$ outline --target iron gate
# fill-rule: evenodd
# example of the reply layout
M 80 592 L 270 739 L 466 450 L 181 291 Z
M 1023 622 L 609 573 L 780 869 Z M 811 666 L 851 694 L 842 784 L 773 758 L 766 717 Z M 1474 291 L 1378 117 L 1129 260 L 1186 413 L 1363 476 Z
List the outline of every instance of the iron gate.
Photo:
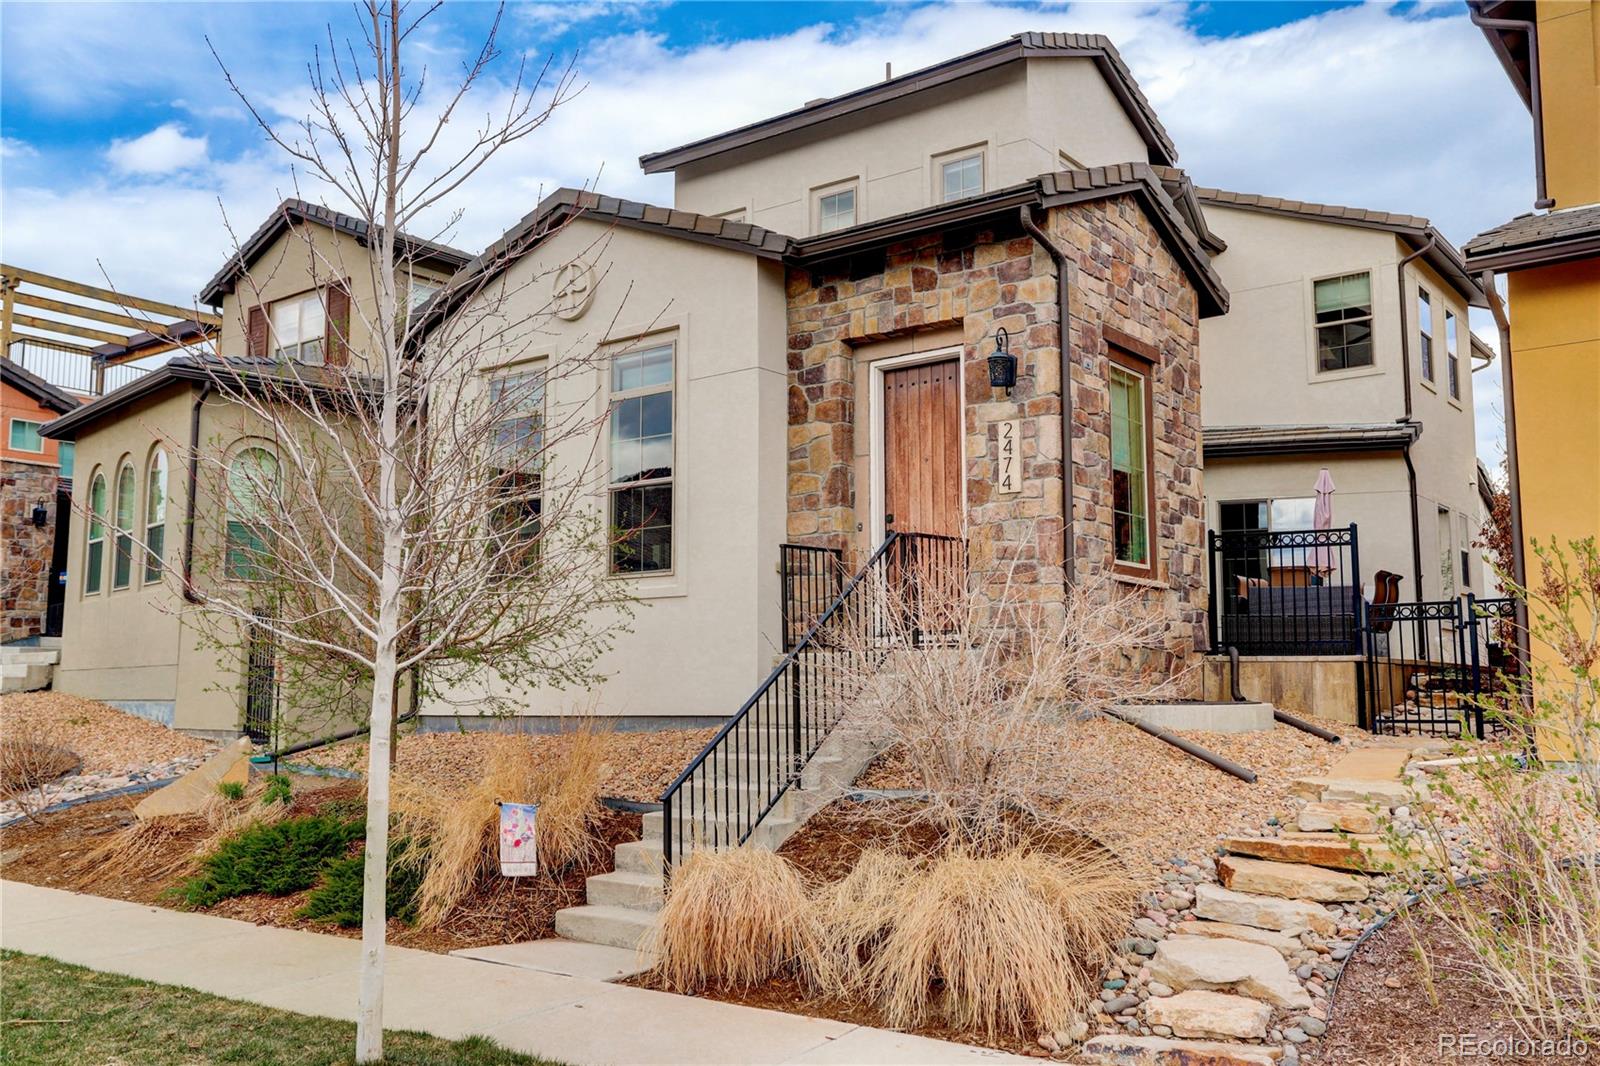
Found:
M 276 636 L 266 625 L 256 622 L 248 626 L 244 731 L 251 740 L 259 743 L 271 739 L 279 690 L 277 673 Z M 258 613 L 257 618 L 266 617 Z
M 1380 734 L 1414 733 L 1456 738 L 1466 735 L 1482 739 L 1506 730 L 1505 717 L 1496 712 L 1506 693 L 1513 691 L 1516 666 L 1507 627 L 1514 615 L 1513 599 L 1478 599 L 1469 595 L 1453 600 L 1367 605 L 1363 627 L 1364 663 L 1359 695 L 1361 727 Z

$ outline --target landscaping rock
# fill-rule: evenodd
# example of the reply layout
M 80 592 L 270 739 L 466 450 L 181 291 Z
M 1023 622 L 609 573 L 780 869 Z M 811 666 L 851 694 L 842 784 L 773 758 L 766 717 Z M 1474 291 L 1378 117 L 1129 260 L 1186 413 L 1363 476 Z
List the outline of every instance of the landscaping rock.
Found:
M 1425 798 L 1425 793 L 1400 780 L 1344 780 L 1331 778 L 1301 778 L 1291 785 L 1293 793 L 1325 803 L 1376 805 L 1388 810 L 1411 803 L 1420 798 Z
M 1078 1054 L 1082 1061 L 1100 1066 L 1275 1066 L 1282 1054 L 1280 1048 L 1205 1041 L 1187 1041 L 1153 1036 L 1103 1035 L 1094 1037 L 1085 1043 Z
M 1301 833 L 1267 837 L 1224 837 L 1221 843 L 1226 850 L 1234 854 L 1289 863 L 1299 863 L 1345 870 L 1364 871 L 1379 871 L 1400 865 L 1401 861 L 1377 836 L 1348 837 L 1333 833 Z
M 1296 825 L 1301 832 L 1322 832 L 1340 830 L 1352 833 L 1376 833 L 1379 829 L 1379 819 L 1377 814 L 1368 808 L 1356 804 L 1312 802 L 1301 809 L 1296 817 Z
M 1334 915 L 1318 904 L 1303 901 L 1254 896 L 1213 885 L 1197 885 L 1195 912 L 1198 917 L 1282 932 L 1293 935 L 1308 929 L 1324 935 L 1332 935 L 1337 931 L 1338 923 Z
M 225 782 L 249 783 L 249 757 L 254 750 L 249 738 L 240 737 L 217 752 L 198 767 L 172 783 L 149 795 L 134 807 L 134 813 L 141 821 L 165 815 L 196 813 L 217 794 L 218 785 Z
M 1365 879 L 1315 866 L 1228 856 L 1218 862 L 1219 878 L 1224 887 L 1237 891 L 1269 895 L 1287 899 L 1301 899 L 1322 902 L 1362 901 L 1368 897 L 1370 890 Z
M 1266 1003 L 1241 996 L 1202 990 L 1187 990 L 1171 997 L 1152 1001 L 1147 1004 L 1145 1017 L 1148 1023 L 1166 1025 L 1178 1036 L 1214 1039 L 1265 1039 L 1273 1009 Z
M 1311 1007 L 1311 999 L 1278 952 L 1267 946 L 1234 940 L 1182 937 L 1171 937 L 1161 943 L 1151 963 L 1152 977 L 1178 990 L 1231 991 L 1258 998 L 1285 1009 L 1303 1010 Z
M 1271 946 L 1286 958 L 1302 951 L 1302 945 L 1296 937 L 1266 929 L 1225 922 L 1201 920 L 1182 923 L 1174 932 L 1181 935 L 1242 940 Z

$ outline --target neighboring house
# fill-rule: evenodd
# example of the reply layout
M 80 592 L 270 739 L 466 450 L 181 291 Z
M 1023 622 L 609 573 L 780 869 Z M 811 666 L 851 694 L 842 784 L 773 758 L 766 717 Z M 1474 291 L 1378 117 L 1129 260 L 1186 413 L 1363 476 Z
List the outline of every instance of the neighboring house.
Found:
M 608 521 L 625 532 L 610 565 L 646 605 L 601 667 L 613 676 L 599 694 L 599 712 L 630 723 L 721 722 L 743 703 L 782 647 L 780 544 L 837 547 L 856 560 L 894 531 L 965 537 L 983 589 L 1014 581 L 1024 596 L 1058 610 L 1068 583 L 1093 571 L 1113 571 L 1127 592 L 1159 601 L 1170 620 L 1167 666 L 1187 664 L 1203 635 L 1205 601 L 1200 467 L 1199 322 L 1227 310 L 1227 293 L 1209 263 L 1196 207 L 1166 134 L 1108 40 L 1077 34 L 1023 34 L 966 56 L 642 159 L 645 171 L 674 173 L 676 208 L 559 190 L 462 272 L 432 310 L 441 317 L 504 296 L 529 319 L 555 304 L 533 350 L 482 353 L 487 389 L 497 375 L 540 374 L 565 352 L 600 350 L 608 360 L 592 381 L 555 376 L 546 404 L 609 407 L 604 500 Z M 561 692 L 526 696 L 531 729 L 571 707 Z M 987 361 L 1002 343 L 1018 361 L 1014 388 L 992 387 Z M 454 724 L 453 706 L 423 704 L 424 725 Z M 1068 352 L 1061 351 L 1061 306 L 1069 312 Z
M 204 448 L 230 471 L 240 464 L 273 464 L 272 444 L 243 408 L 210 390 L 217 369 L 202 362 L 215 357 L 184 355 L 48 425 L 44 437 L 76 444 L 75 505 L 86 516 L 70 546 L 62 660 L 55 674 L 55 689 L 98 699 L 186 730 L 220 735 L 265 734 L 286 693 L 278 692 L 270 644 L 243 633 L 234 652 L 220 652 L 185 615 L 194 608 L 172 592 L 169 570 L 204 581 L 232 579 L 224 560 L 229 546 L 204 537 L 222 523 L 193 523 L 195 513 L 213 514 L 224 495 L 202 477 L 191 501 L 190 454 Z M 200 293 L 200 301 L 222 312 L 215 349 L 242 383 L 268 378 L 290 359 L 309 367 L 346 364 L 352 353 L 370 350 L 366 333 L 374 304 L 362 222 L 293 199 L 280 206 Z M 416 299 L 435 292 L 468 257 L 452 249 L 408 237 L 402 246 L 414 254 Z M 121 530 L 132 530 L 155 551 L 139 553 Z
M 78 407 L 80 400 L 5 358 L 0 359 L 0 471 L 0 543 L 3 547 L 3 581 L 0 585 L 0 643 L 61 634 L 62 580 L 71 525 L 70 498 L 73 473 L 73 445 L 42 436 L 43 425 Z
M 1207 525 L 1218 532 L 1311 529 L 1315 483 L 1325 467 L 1332 475 L 1334 525 L 1357 524 L 1360 577 L 1369 598 L 1378 570 L 1400 574 L 1402 600 L 1437 600 L 1486 591 L 1481 560 L 1472 546 L 1481 525 L 1472 386 L 1473 357 L 1484 358 L 1469 332 L 1468 308 L 1487 304 L 1455 248 L 1424 218 L 1210 189 L 1198 189 L 1207 224 L 1227 245 L 1213 263 L 1234 296 L 1229 315 L 1207 321 L 1202 329 Z

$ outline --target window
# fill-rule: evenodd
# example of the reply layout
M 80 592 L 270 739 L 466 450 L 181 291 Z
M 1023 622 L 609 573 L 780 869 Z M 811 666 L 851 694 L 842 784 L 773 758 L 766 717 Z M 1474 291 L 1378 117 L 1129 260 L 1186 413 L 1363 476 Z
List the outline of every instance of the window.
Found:
M 1447 364 L 1447 382 L 1449 396 L 1453 399 L 1460 399 L 1460 370 L 1458 344 L 1458 330 L 1457 319 L 1454 313 L 1448 310 L 1445 314 L 1445 325 Z
M 441 288 L 439 284 L 419 278 L 413 277 L 410 282 L 407 294 L 408 308 L 412 313 L 416 311 Z
M 942 202 L 949 202 L 980 194 L 983 190 L 983 158 L 981 153 L 941 163 Z
M 1419 337 L 1419 355 L 1422 378 L 1431 383 L 1434 379 L 1432 321 L 1431 300 L 1427 290 L 1419 288 L 1417 306 Z
M 1467 591 L 1471 589 L 1470 551 L 1472 540 L 1470 532 L 1468 516 L 1466 512 L 1457 512 L 1457 544 L 1459 559 L 1459 571 L 1461 584 Z
M 136 502 L 136 477 L 131 463 L 124 463 L 118 472 L 115 492 L 113 577 L 112 590 L 126 589 L 131 583 L 133 556 L 133 533 Z
M 86 594 L 100 593 L 103 577 L 107 486 L 103 473 L 96 469 L 92 479 L 89 494 L 89 517 L 86 544 L 84 590 Z
M 1147 376 L 1143 371 L 1117 360 L 1110 368 L 1113 529 L 1115 562 L 1120 568 L 1147 571 L 1153 570 L 1150 537 L 1151 490 L 1148 441 L 1151 416 Z
M 276 491 L 278 480 L 278 462 L 271 453 L 260 447 L 250 447 L 241 451 L 228 466 L 226 481 L 227 498 L 224 555 L 224 572 L 229 579 L 250 581 L 262 579 L 272 535 L 266 521 L 267 506 L 263 499 Z
M 12 418 L 9 424 L 9 447 L 16 451 L 43 453 L 43 440 L 40 433 L 42 423 Z
M 58 441 L 57 445 L 58 465 L 59 463 L 58 475 L 64 479 L 71 479 L 74 473 L 75 447 L 74 441 Z
M 1444 507 L 1439 507 L 1437 511 L 1436 535 L 1439 559 L 1441 596 L 1446 599 L 1454 599 L 1457 593 L 1455 562 L 1455 550 L 1453 542 L 1453 525 L 1450 511 Z
M 611 525 L 613 529 L 612 570 L 617 573 L 666 572 L 672 568 L 674 442 L 673 387 L 675 346 L 670 343 L 616 356 L 612 364 L 612 408 L 610 430 Z
M 542 508 L 542 480 L 545 379 L 544 369 L 523 371 L 492 378 L 489 383 L 489 402 L 495 419 L 492 443 L 503 499 L 490 518 L 497 545 L 496 552 L 501 569 L 514 570 L 529 564 L 536 558 Z
M 1317 335 L 1318 371 L 1328 372 L 1372 365 L 1372 314 L 1370 273 L 1359 273 L 1315 281 L 1314 286 L 1315 319 Z
M 745 208 L 738 208 L 717 214 L 715 217 L 729 222 L 742 223 L 746 222 L 746 215 L 747 213 Z
M 818 233 L 826 233 L 852 226 L 856 224 L 856 191 L 854 187 L 820 195 L 818 202 Z
M 275 302 L 270 307 L 270 318 L 273 341 L 273 357 L 277 360 L 293 360 L 312 365 L 321 365 L 324 361 L 323 342 L 326 331 L 326 318 L 321 292 L 313 292 L 300 296 Z
M 164 451 L 158 449 L 151 456 L 147 477 L 147 488 L 145 518 L 145 538 L 146 554 L 143 579 L 146 583 L 158 581 L 162 576 L 164 556 L 164 534 L 167 504 L 168 462 Z

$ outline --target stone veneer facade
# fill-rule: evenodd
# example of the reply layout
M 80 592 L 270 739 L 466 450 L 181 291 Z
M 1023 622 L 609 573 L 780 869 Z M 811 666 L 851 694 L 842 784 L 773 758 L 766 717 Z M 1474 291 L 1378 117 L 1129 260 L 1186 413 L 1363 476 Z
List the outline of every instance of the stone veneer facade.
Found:
M 1048 254 L 1013 222 L 920 235 L 874 253 L 813 270 L 791 268 L 787 279 L 789 392 L 788 537 L 795 542 L 859 548 L 858 524 L 869 527 L 868 485 L 857 485 L 854 433 L 865 424 L 866 398 L 857 396 L 857 348 L 922 331 L 958 327 L 963 338 L 966 533 L 975 582 L 992 590 L 1009 578 L 1033 601 L 1059 604 L 1063 598 L 1060 391 L 1055 268 Z M 1049 209 L 1042 227 L 1068 258 L 1072 317 L 1075 565 L 1079 580 L 1112 566 L 1108 328 L 1159 353 L 1152 375 L 1155 580 L 1128 582 L 1141 595 L 1159 597 L 1169 618 L 1168 669 L 1184 666 L 1204 639 L 1205 595 L 1197 293 L 1134 197 L 1125 195 Z M 997 451 L 995 423 L 1009 418 L 1022 420 L 1023 491 L 1003 497 L 992 492 Z M 1019 361 L 1017 384 L 1009 397 L 988 385 L 986 359 L 1002 326 Z
M 0 461 L 0 543 L 3 547 L 3 579 L 0 583 L 0 641 L 9 641 L 44 633 L 56 518 L 56 489 L 60 480 L 56 468 L 20 462 Z M 33 525 L 32 516 L 35 505 L 43 502 L 50 517 L 43 528 Z

